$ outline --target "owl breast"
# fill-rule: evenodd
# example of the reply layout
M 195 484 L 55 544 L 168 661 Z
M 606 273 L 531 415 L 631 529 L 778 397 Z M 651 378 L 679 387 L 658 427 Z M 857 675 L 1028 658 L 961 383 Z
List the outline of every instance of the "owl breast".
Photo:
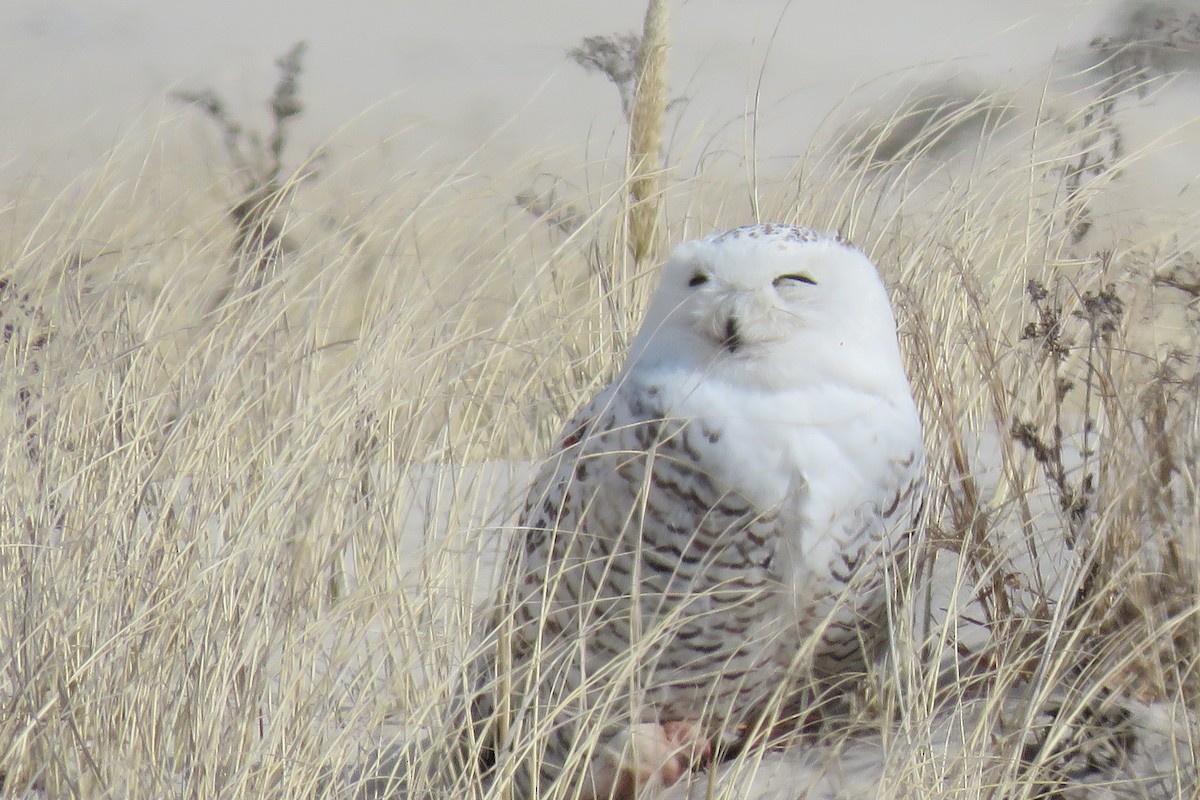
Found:
M 697 719 L 718 708 L 727 721 L 755 708 L 778 683 L 771 666 L 786 602 L 776 556 L 781 539 L 780 503 L 756 504 L 729 481 L 732 453 L 721 418 L 679 417 L 661 385 L 630 383 L 613 397 L 592 405 L 567 437 L 548 496 L 528 508 L 524 595 L 518 603 L 525 642 L 545 642 L 547 632 L 581 631 L 568 658 L 577 658 L 570 680 L 588 684 L 588 676 L 604 674 L 611 664 L 633 656 L 638 665 L 634 689 L 646 713 L 666 719 Z
M 721 440 L 707 444 L 700 460 L 714 465 L 727 489 L 777 516 L 773 571 L 780 595 L 777 620 L 787 623 L 788 635 L 781 645 L 783 658 L 790 663 L 797 647 L 816 634 L 812 658 L 818 673 L 845 669 L 851 661 L 861 668 L 864 641 L 882 616 L 886 600 L 883 584 L 884 568 L 895 555 L 911 529 L 920 500 L 923 463 L 919 418 L 908 396 L 895 400 L 832 385 L 779 393 L 712 391 L 711 384 L 689 393 L 676 412 L 686 407 L 705 408 L 704 424 L 721 432 Z

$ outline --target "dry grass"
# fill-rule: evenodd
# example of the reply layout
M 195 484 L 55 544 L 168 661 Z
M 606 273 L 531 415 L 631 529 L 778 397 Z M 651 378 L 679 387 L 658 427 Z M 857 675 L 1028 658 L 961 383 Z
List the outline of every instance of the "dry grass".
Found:
M 502 525 L 516 506 L 529 461 L 543 452 L 564 416 L 612 375 L 647 286 L 625 234 L 627 199 L 644 200 L 640 174 L 516 203 L 532 164 L 486 177 L 472 159 L 364 185 L 355 164 L 306 182 L 276 172 L 274 225 L 289 244 L 268 271 L 244 281 L 244 231 L 229 219 L 241 184 L 212 174 L 179 119 L 117 149 L 105 164 L 47 203 L 25 198 L 5 212 L 0 299 L 0 582 L 0 767 L 5 793 L 98 798 L 350 796 L 369 753 L 438 726 L 444 699 L 455 692 Z M 878 746 L 886 797 L 1043 797 L 1077 779 L 1062 763 L 1080 726 L 1128 703 L 1162 712 L 1183 746 L 1169 769 L 1188 777 L 1197 687 L 1200 432 L 1190 278 L 1199 245 L 1195 214 L 1125 228 L 1099 253 L 1088 244 L 1121 222 L 1103 216 L 1106 194 L 1153 152 L 1119 152 L 1080 180 L 1104 106 L 1051 111 L 1049 104 L 973 94 L 966 100 L 900 103 L 896 114 L 841 128 L 779 179 L 747 186 L 717 170 L 664 188 L 662 216 L 648 229 L 670 241 L 748 220 L 734 198 L 752 198 L 765 217 L 843 231 L 878 260 L 893 293 L 931 453 L 927 553 L 898 593 L 893 652 L 858 692 L 857 728 L 806 748 L 777 797 L 796 797 L 813 760 Z M 945 136 L 987 118 L 983 131 L 945 152 Z M 740 796 L 744 778 L 715 787 L 716 796 Z M 972 710 L 964 722 L 947 709 L 964 697 Z M 763 754 L 747 753 L 734 768 L 752 772 Z M 996 738 L 1001 717 L 1015 738 Z

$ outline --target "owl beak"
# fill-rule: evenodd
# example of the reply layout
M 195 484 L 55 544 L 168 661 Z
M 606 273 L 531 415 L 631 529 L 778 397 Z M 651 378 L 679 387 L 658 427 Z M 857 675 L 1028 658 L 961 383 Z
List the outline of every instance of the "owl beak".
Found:
M 743 344 L 736 316 L 731 315 L 726 319 L 721 342 L 722 346 L 732 353 L 737 351 Z

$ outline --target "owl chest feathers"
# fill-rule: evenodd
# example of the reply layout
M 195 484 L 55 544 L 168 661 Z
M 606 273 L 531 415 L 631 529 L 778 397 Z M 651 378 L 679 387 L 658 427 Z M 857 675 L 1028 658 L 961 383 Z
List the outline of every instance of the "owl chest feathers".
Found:
M 919 428 L 912 406 L 847 390 L 753 392 L 706 381 L 693 383 L 670 375 L 633 376 L 595 398 L 566 430 L 556 459 L 549 463 L 527 506 L 521 617 L 531 623 L 538 618 L 560 629 L 598 624 L 590 638 L 601 662 L 631 644 L 640 634 L 621 619 L 679 626 L 679 646 L 668 651 L 693 660 L 711 647 L 713 659 L 730 659 L 729 645 L 758 627 L 778 628 L 774 620 L 799 616 L 788 610 L 813 607 L 809 597 L 830 594 L 831 577 L 854 571 L 867 542 L 887 536 L 886 517 L 900 505 L 898 483 L 910 483 L 920 469 Z
M 700 702 L 669 675 L 701 665 L 750 671 L 775 649 L 768 641 L 796 641 L 787 631 L 795 621 L 802 636 L 831 609 L 837 581 L 848 582 L 870 545 L 907 526 L 907 520 L 889 528 L 888 511 L 899 519 L 900 483 L 911 483 L 920 469 L 919 430 L 912 407 L 853 392 L 748 392 L 706 381 L 698 385 L 654 377 L 631 377 L 588 405 L 566 433 L 547 496 L 530 514 L 529 582 L 525 596 L 526 619 L 542 618 L 565 630 L 583 624 L 593 669 L 664 625 L 672 631 L 674 644 L 659 654 L 662 702 Z M 856 618 L 861 610 L 847 606 L 846 618 Z
M 653 468 L 668 471 L 679 461 L 678 469 L 703 478 L 711 494 L 740 499 L 756 516 L 770 516 L 791 555 L 791 569 L 820 568 L 875 523 L 899 515 L 904 489 L 918 479 L 922 466 L 921 434 L 917 413 L 906 390 L 892 398 L 836 385 L 768 392 L 740 389 L 709 380 L 692 385 L 669 375 L 630 380 L 621 393 L 631 419 L 666 420 L 653 431 L 658 441 L 648 441 L 648 431 L 633 446 L 670 450 L 667 463 Z M 681 440 L 676 449 L 671 437 Z

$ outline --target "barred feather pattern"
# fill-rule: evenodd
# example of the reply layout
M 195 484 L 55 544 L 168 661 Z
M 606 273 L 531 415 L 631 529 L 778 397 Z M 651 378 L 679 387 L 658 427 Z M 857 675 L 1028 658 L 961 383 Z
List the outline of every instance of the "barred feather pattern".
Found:
M 881 550 L 894 551 L 908 532 L 920 489 L 918 452 L 894 462 L 897 489 L 890 496 L 854 512 L 826 575 L 811 574 L 807 605 L 796 611 L 788 604 L 788 576 L 781 573 L 775 552 L 796 520 L 781 507 L 757 508 L 724 480 L 718 454 L 725 432 L 720 423 L 697 418 L 671 419 L 659 401 L 661 388 L 630 380 L 610 396 L 597 397 L 568 427 L 559 452 L 544 466 L 525 507 L 506 582 L 511 591 L 496 627 L 506 632 L 509 670 L 490 679 L 512 687 L 514 714 L 531 730 L 547 723 L 553 731 L 537 758 L 539 787 L 547 787 L 568 771 L 568 755 L 583 739 L 579 724 L 599 714 L 612 734 L 633 722 L 698 720 L 714 742 L 757 724 L 770 708 L 792 708 L 812 681 L 861 670 L 879 638 L 885 599 Z M 633 676 L 621 672 L 631 658 L 637 662 Z M 813 636 L 800 661 L 796 657 Z
M 873 264 L 844 241 L 789 226 L 752 226 L 677 247 L 622 375 L 575 415 L 533 484 L 512 548 L 477 681 L 474 736 L 495 754 L 494 773 L 514 776 L 519 796 L 646 797 L 638 770 L 627 782 L 631 728 L 686 721 L 711 753 L 744 741 L 785 714 L 802 718 L 814 685 L 860 671 L 885 633 L 886 576 L 908 538 L 921 502 L 923 458 L 919 423 L 899 360 L 894 321 Z M 837 302 L 848 312 L 825 317 L 816 304 Z

